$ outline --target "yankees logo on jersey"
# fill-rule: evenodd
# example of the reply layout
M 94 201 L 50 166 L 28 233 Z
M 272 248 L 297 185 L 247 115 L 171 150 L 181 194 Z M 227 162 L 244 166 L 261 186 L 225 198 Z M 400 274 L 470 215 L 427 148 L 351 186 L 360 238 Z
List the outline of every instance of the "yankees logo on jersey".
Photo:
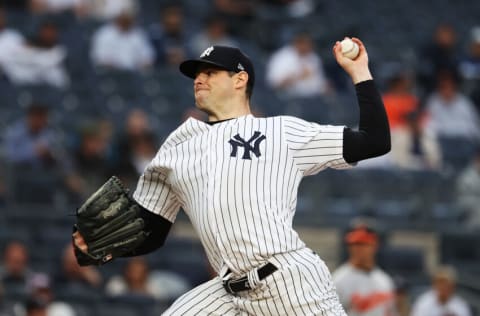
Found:
M 247 141 L 246 141 L 238 134 L 233 137 L 234 138 L 229 140 L 230 145 L 232 146 L 231 157 L 237 157 L 237 151 L 238 147 L 244 147 L 244 153 L 241 159 L 251 160 L 250 152 L 252 152 L 257 158 L 261 155 L 259 147 L 260 143 L 267 138 L 258 131 L 255 131 L 254 135 Z M 253 147 L 250 143 L 254 142 Z

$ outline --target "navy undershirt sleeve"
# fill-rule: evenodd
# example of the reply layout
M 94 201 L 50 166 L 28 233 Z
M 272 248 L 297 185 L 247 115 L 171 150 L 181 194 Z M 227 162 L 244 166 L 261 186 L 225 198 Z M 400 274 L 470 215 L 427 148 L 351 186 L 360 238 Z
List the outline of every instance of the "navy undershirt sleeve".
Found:
M 390 131 L 387 117 L 380 93 L 372 80 L 366 80 L 355 85 L 356 93 L 360 111 L 359 130 L 355 131 L 349 128 L 344 128 L 343 149 L 343 158 L 349 163 L 354 163 L 366 159 L 371 158 L 385 154 L 389 152 L 391 147 L 390 136 Z
M 164 243 L 167 237 L 172 225 L 172 223 L 165 218 L 159 215 L 149 211 L 139 205 L 141 209 L 140 213 L 140 217 L 144 219 L 145 225 L 144 230 L 149 234 L 145 241 L 138 247 L 134 251 L 123 256 L 123 257 L 127 257 L 136 256 L 147 254 L 161 247 Z

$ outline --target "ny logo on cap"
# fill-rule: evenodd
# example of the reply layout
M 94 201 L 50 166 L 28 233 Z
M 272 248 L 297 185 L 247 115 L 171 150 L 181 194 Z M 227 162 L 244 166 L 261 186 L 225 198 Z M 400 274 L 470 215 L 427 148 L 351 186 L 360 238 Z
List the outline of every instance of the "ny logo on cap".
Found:
M 214 50 L 214 47 L 212 46 L 208 48 L 201 54 L 200 58 L 202 58 L 210 55 L 213 50 Z
M 244 71 L 245 70 L 244 66 L 240 63 L 238 63 L 237 68 L 240 70 Z

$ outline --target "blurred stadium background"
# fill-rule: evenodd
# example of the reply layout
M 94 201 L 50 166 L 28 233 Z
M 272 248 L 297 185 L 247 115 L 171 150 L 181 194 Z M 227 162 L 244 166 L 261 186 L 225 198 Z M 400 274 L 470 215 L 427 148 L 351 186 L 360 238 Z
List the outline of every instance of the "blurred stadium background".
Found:
M 72 305 L 77 315 L 158 315 L 178 294 L 155 299 L 130 295 L 114 296 L 106 294 L 104 287 L 110 277 L 121 273 L 127 260 L 119 260 L 98 270 L 102 281 L 95 286 L 67 286 L 57 280 L 62 271 L 62 254 L 69 241 L 74 212 L 84 198 L 112 174 L 120 175 L 133 189 L 141 160 L 159 146 L 169 133 L 189 115 L 203 118 L 194 108 L 191 83 L 177 71 L 178 58 L 197 55 L 193 46 L 212 20 L 219 21 L 221 35 L 247 52 L 255 63 L 257 80 L 253 95 L 253 108 L 258 115 L 292 114 L 322 123 L 355 126 L 358 120 L 354 92 L 348 80 L 335 63 L 331 51 L 334 42 L 348 36 L 360 37 L 367 47 L 374 76 L 381 91 L 387 93 L 393 79 L 403 76 L 410 84 L 408 91 L 418 100 L 417 106 L 406 114 L 412 117 L 429 116 L 428 102 L 435 91 L 438 77 L 449 73 L 463 95 L 474 105 L 477 117 L 480 112 L 480 54 L 473 55 L 471 46 L 480 43 L 479 1 L 468 0 L 406 1 L 336 1 L 186 0 L 178 1 L 154 0 L 124 1 L 131 5 L 136 27 L 143 31 L 153 50 L 151 61 L 137 67 L 123 67 L 92 61 L 93 42 L 96 32 L 116 16 L 118 8 L 102 9 L 96 0 L 2 1 L 0 31 L 0 249 L 2 253 L 12 241 L 20 241 L 28 250 L 28 272 L 43 272 L 51 278 L 50 286 L 56 299 Z M 307 243 L 334 269 L 346 258 L 341 235 L 352 221 L 360 217 L 372 221 L 383 237 L 378 263 L 398 281 L 399 290 L 405 290 L 411 302 L 430 285 L 429 272 L 439 264 L 451 264 L 458 270 L 458 293 L 470 303 L 474 315 L 480 315 L 480 254 L 479 135 L 443 134 L 437 131 L 433 138 L 439 150 L 433 164 L 400 164 L 385 159 L 362 164 L 350 171 L 327 171 L 305 180 L 300 189 L 295 226 Z M 266 79 L 270 57 L 300 32 L 309 34 L 322 64 L 330 87 L 328 93 L 312 97 L 291 96 L 271 87 Z M 151 270 L 169 271 L 184 277 L 190 288 L 208 279 L 210 274 L 202 249 L 186 217 L 180 215 L 165 248 L 145 258 Z M 28 136 L 15 138 L 17 121 L 25 119 L 27 113 L 40 121 L 48 115 L 47 131 L 35 154 L 28 151 Z M 29 281 L 0 279 L 0 306 L 24 302 L 29 295 Z M 13 56 L 7 31 L 21 35 L 27 48 L 26 56 Z M 449 28 L 454 35 L 451 46 L 434 45 L 434 34 L 439 26 Z M 64 72 L 55 78 L 52 68 Z M 141 156 L 130 161 L 133 150 Z M 456 125 L 468 124 L 451 117 Z M 173 33 L 167 33 L 169 22 Z

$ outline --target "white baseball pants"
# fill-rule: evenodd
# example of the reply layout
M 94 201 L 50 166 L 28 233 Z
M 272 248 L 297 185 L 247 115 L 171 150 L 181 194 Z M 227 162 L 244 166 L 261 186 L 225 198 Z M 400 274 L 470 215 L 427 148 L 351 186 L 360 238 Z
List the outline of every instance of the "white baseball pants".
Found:
M 333 316 L 347 316 L 340 303 L 332 282 L 328 269 L 322 260 L 311 249 L 305 248 L 289 253 L 277 255 L 269 260 L 279 269 L 259 282 L 257 287 L 248 291 L 239 292 L 234 295 L 230 294 L 224 289 L 221 277 L 217 277 L 193 289 L 176 300 L 173 304 L 163 315 L 183 316 L 198 315 L 238 316 L 253 315 L 257 316 L 264 315 L 310 315 Z

